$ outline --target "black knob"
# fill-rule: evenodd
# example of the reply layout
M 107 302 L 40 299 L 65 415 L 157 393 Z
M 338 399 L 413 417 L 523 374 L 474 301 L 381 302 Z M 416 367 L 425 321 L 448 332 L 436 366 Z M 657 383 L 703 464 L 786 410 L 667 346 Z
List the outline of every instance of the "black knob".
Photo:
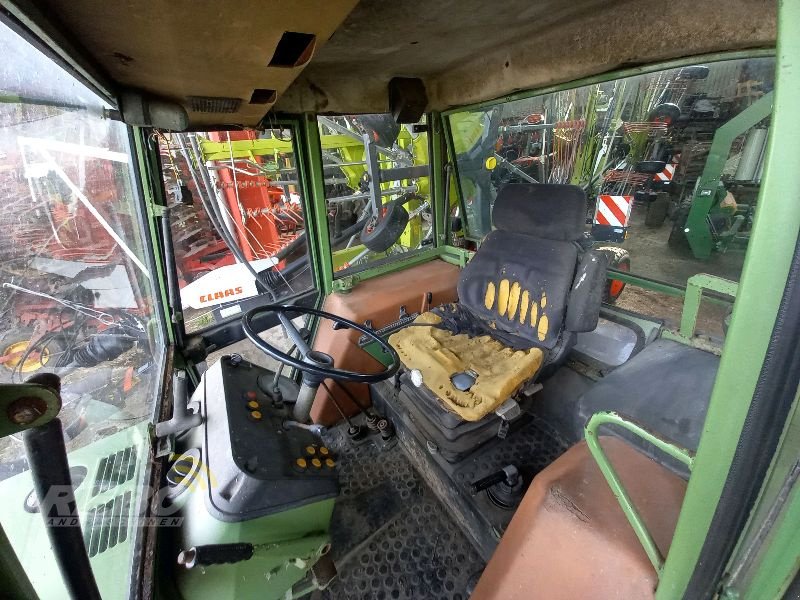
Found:
M 492 486 L 506 480 L 506 471 L 500 470 L 472 483 L 470 487 L 471 492 L 473 495 Z

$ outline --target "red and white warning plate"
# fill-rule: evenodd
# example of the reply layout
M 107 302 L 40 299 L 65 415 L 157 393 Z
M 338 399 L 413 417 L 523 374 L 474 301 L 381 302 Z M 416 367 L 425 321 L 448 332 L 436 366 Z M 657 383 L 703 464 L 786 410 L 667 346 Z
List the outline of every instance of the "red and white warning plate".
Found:
M 629 222 L 631 211 L 633 196 L 627 195 L 599 195 L 597 199 L 594 221 L 597 224 L 616 227 L 627 227 Z

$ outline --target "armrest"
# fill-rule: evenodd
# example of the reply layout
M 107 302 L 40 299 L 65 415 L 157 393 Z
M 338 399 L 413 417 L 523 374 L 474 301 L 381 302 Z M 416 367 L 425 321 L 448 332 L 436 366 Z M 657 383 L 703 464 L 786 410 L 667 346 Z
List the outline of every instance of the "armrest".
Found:
M 599 251 L 591 250 L 584 254 L 576 272 L 568 297 L 565 321 L 565 330 L 573 332 L 584 332 L 593 331 L 597 325 L 605 287 L 608 258 L 606 254 Z

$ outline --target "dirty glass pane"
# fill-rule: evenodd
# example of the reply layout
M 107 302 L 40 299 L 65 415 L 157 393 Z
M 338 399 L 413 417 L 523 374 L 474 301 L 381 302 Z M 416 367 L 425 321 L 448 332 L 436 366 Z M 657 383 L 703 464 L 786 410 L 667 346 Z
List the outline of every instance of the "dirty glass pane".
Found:
M 690 276 L 703 272 L 734 280 L 739 278 L 753 219 L 763 169 L 775 65 L 773 57 L 718 62 L 666 70 L 450 114 L 448 122 L 455 151 L 462 203 L 453 206 L 451 242 L 474 247 L 491 229 L 491 212 L 498 190 L 508 183 L 567 183 L 581 186 L 587 193 L 586 234 L 596 245 L 611 249 L 613 268 L 684 286 Z
M 60 416 L 81 512 L 105 456 L 119 457 L 120 488 L 135 495 L 149 447 L 147 427 L 154 415 L 163 376 L 165 349 L 162 319 L 155 304 L 156 284 L 146 256 L 132 163 L 127 126 L 107 118 L 105 103 L 8 28 L 0 24 L 0 50 L 4 58 L 0 70 L 0 366 L 0 383 L 16 383 L 41 372 L 53 372 L 61 377 L 62 406 Z M 20 434 L 0 438 L 0 499 L 3 505 L 2 526 L 41 597 L 66 596 L 38 510 Z M 105 566 L 106 582 L 125 596 L 132 557 L 132 543 L 118 545 L 114 560 Z M 134 537 L 133 525 L 119 535 Z
M 253 266 L 266 277 L 277 300 L 282 300 L 313 288 L 313 281 L 304 224 L 304 212 L 295 159 L 295 148 L 289 130 L 272 130 L 223 131 L 183 134 L 158 134 L 173 248 L 185 328 L 189 333 L 242 314 L 247 310 L 246 300 L 266 293 L 243 264 L 238 263 L 212 225 L 215 219 L 225 226 Z
M 418 124 L 398 125 L 389 113 L 330 117 L 318 117 L 325 176 L 325 194 L 328 206 L 328 224 L 333 254 L 333 265 L 336 276 L 389 262 L 410 252 L 419 251 L 433 244 L 428 158 L 429 148 L 424 119 Z

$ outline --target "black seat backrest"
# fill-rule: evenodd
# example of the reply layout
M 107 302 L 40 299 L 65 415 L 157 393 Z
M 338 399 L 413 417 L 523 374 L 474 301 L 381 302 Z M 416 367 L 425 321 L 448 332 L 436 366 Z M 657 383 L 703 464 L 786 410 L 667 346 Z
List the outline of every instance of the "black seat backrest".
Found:
M 577 241 L 583 237 L 586 214 L 586 195 L 580 187 L 569 185 L 541 184 L 508 184 L 499 191 L 493 208 L 492 219 L 495 230 L 487 235 L 476 254 L 463 270 L 458 285 L 459 302 L 491 327 L 528 341 L 530 345 L 550 349 L 556 345 L 563 330 L 568 298 L 575 276 L 579 253 Z

